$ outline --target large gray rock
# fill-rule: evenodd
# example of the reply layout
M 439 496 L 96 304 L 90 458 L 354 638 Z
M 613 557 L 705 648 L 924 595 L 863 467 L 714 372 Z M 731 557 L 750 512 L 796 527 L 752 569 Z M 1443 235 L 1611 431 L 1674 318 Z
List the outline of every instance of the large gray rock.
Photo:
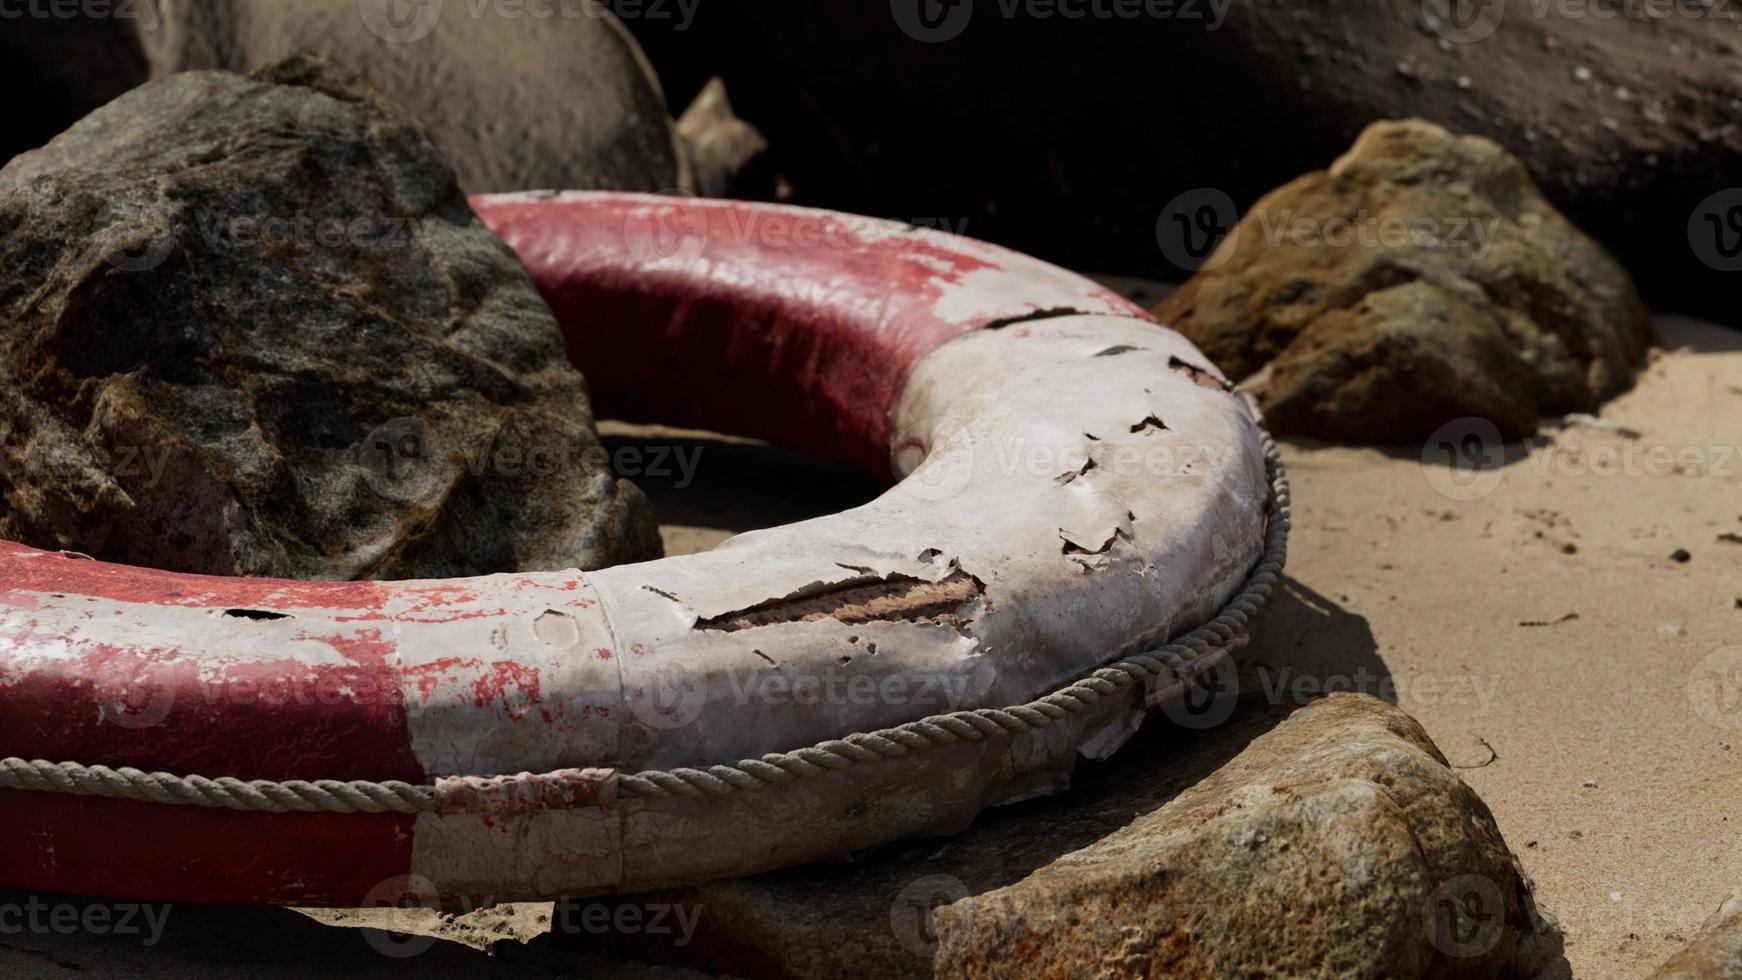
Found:
M 1687 947 L 1670 958 L 1651 975 L 1651 980 L 1742 980 L 1742 889 L 1738 889 L 1723 902 L 1704 924 L 1700 935 Z
M 426 126 L 470 193 L 550 188 L 667 191 L 689 185 L 660 85 L 632 36 L 599 0 L 409 2 L 398 0 L 161 0 L 161 23 L 140 25 L 139 35 L 155 77 L 198 68 L 246 72 L 305 48 L 321 51 L 363 75 Z
M 183 74 L 130 91 L 41 149 L 16 157 L 0 175 L 0 537 L 127 562 L 208 573 L 319 578 L 420 577 L 609 564 L 657 556 L 659 541 L 644 497 L 605 469 L 581 376 L 569 365 L 556 323 L 514 255 L 481 225 L 421 127 L 364 82 L 323 58 L 296 57 L 249 77 L 213 72 Z
M 1560 955 L 1561 934 L 1534 906 L 1529 885 L 1485 805 L 1454 773 L 1417 723 L 1396 708 L 1365 695 L 1335 695 L 1300 709 L 1252 704 L 1210 731 L 1148 730 L 1101 770 L 1086 768 L 1069 796 L 1025 804 L 983 816 L 974 829 L 947 842 L 901 845 L 851 865 L 819 866 L 623 899 L 632 921 L 646 925 L 656 913 L 668 928 L 624 930 L 593 944 L 572 933 L 566 941 L 588 951 L 610 950 L 749 976 L 960 977 L 1227 977 L 1231 976 L 1532 977 Z
M 1539 416 L 1587 410 L 1629 386 L 1652 338 L 1647 311 L 1627 274 L 1604 249 L 1571 224 L 1544 199 L 1519 161 L 1491 139 L 1456 135 L 1428 122 L 1408 120 L 1375 123 L 1328 169 L 1301 176 L 1258 201 L 1199 272 L 1158 306 L 1157 315 L 1187 336 L 1258 398 L 1274 432 L 1337 440 L 1402 443 L 1423 440 L 1443 424 L 1467 416 L 1487 417 L 1507 438 L 1527 435 Z

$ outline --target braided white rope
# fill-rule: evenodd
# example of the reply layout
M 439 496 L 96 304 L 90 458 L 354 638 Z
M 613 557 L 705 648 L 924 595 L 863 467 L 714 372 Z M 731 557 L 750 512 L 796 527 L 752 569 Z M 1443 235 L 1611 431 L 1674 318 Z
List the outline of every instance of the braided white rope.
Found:
M 975 742 L 1039 729 L 1140 684 L 1148 697 L 1189 684 L 1213 661 L 1243 641 L 1249 621 L 1269 598 L 1285 562 L 1291 515 L 1289 484 L 1274 439 L 1261 431 L 1270 489 L 1264 554 L 1241 590 L 1214 618 L 1184 636 L 1146 652 L 1136 652 L 1159 642 L 1164 627 L 1141 634 L 1119 648 L 1119 659 L 1048 695 L 1019 706 L 968 710 L 932 716 L 887 729 L 853 734 L 795 750 L 723 765 L 617 774 L 617 795 L 638 797 L 717 796 L 775 785 L 959 741 Z M 0 759 L 0 788 L 265 812 L 412 813 L 438 811 L 435 787 L 395 781 L 279 781 L 205 777 L 9 757 Z

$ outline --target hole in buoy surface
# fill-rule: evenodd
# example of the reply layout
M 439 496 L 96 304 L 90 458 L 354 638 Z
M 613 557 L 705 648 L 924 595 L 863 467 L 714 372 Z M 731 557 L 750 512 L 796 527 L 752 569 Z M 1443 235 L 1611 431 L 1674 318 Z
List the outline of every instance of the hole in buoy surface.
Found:
M 261 610 L 232 608 L 224 610 L 224 615 L 228 617 L 240 618 L 258 621 L 272 621 L 293 618 L 287 614 Z

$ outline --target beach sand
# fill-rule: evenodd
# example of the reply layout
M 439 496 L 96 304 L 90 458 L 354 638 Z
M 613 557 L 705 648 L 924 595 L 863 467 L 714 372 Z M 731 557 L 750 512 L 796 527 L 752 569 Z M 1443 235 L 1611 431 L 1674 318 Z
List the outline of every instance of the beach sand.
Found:
M 1597 419 L 1545 427 L 1532 442 L 1506 446 L 1507 463 L 1479 481 L 1459 483 L 1434 446 L 1383 450 L 1284 443 L 1296 499 L 1287 585 L 1240 656 L 1246 696 L 1308 698 L 1325 689 L 1354 689 L 1393 699 L 1415 716 L 1490 807 L 1535 882 L 1538 899 L 1567 932 L 1567 960 L 1549 974 L 1599 978 L 1641 976 L 1692 937 L 1700 923 L 1742 879 L 1742 350 L 1742 333 L 1671 316 L 1658 318 L 1663 347 L 1632 391 L 1607 406 Z M 162 942 L 143 950 L 137 937 L 27 934 L 0 936 L 0 973 L 15 977 L 225 975 L 244 962 L 261 978 L 336 970 L 361 976 L 550 976 L 563 970 L 599 977 L 681 975 L 565 958 L 535 938 L 548 929 L 549 906 L 521 904 L 445 921 L 427 913 L 315 912 L 335 927 L 395 923 L 453 938 L 411 958 L 383 956 L 353 928 L 327 928 L 292 910 L 175 907 Z M 701 453 L 691 483 L 678 474 L 640 478 L 659 508 L 672 554 L 708 548 L 735 532 L 836 510 L 876 494 L 875 484 L 831 466 L 742 441 L 612 425 L 610 445 L 670 445 Z M 0 891 L 0 903 L 23 901 L 21 893 Z

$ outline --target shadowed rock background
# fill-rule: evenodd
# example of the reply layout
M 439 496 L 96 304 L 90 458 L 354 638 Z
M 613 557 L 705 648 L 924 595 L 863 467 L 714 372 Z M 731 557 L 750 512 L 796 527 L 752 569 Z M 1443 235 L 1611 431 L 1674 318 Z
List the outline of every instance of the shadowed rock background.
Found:
M 690 188 L 692 180 L 657 78 L 628 30 L 597 0 L 569 0 L 575 17 L 495 16 L 494 5 L 405 3 L 401 0 L 117 0 L 106 16 L 10 17 L 0 33 L 0 78 L 12 82 L 8 91 L 33 93 L 19 107 L 22 118 L 0 135 L 0 159 L 42 144 L 85 114 L 132 87 L 181 71 L 212 69 L 247 72 L 306 48 L 325 53 L 364 77 L 423 124 L 469 193 L 549 188 L 659 191 Z
M 764 132 L 801 201 L 889 216 L 967 218 L 967 232 L 1079 268 L 1178 281 L 1188 275 L 1157 247 L 1157 226 L 1170 200 L 1197 187 L 1219 189 L 1242 211 L 1268 191 L 1337 157 L 1373 121 L 1417 116 L 1456 131 L 1489 136 L 1517 156 L 1551 203 L 1621 258 L 1653 306 L 1729 316 L 1735 291 L 1725 271 L 1706 262 L 1714 246 L 1742 247 L 1742 221 L 1727 224 L 1742 195 L 1708 204 L 1711 195 L 1742 184 L 1742 12 L 1727 4 L 1463 2 L 1459 0 L 1204 0 L 1154 5 L 1167 16 L 1067 17 L 1088 3 L 1028 4 L 989 0 L 814 3 L 807 0 L 722 0 L 700 4 L 687 28 L 674 17 L 628 17 L 676 103 L 683 103 L 710 75 L 723 75 L 739 113 Z

